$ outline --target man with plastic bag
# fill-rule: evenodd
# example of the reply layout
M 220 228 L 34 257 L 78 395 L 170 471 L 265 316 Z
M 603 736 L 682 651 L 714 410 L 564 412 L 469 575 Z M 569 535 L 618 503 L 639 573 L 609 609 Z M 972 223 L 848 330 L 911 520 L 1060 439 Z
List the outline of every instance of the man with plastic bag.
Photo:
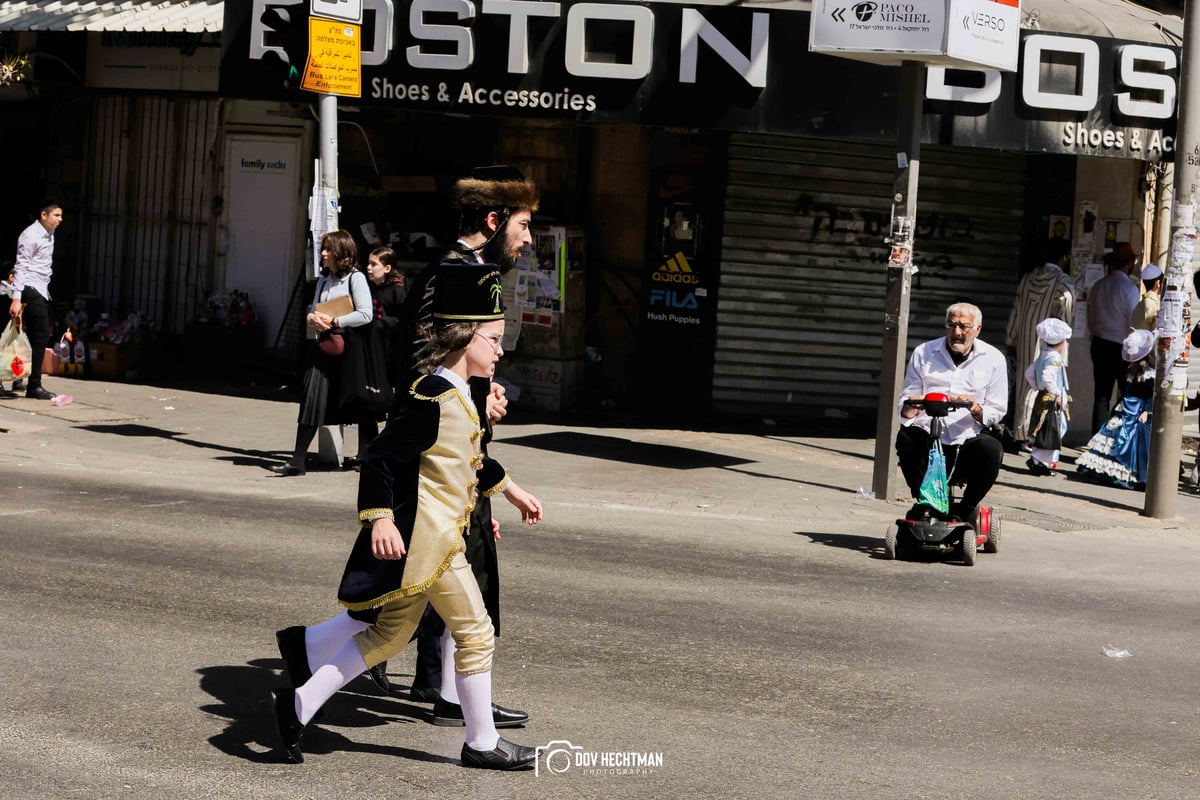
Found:
M 922 485 L 931 466 L 930 417 L 917 408 L 904 405 L 904 399 L 921 399 L 929 393 L 944 393 L 951 399 L 972 402 L 970 408 L 950 409 L 940 441 L 949 483 L 965 483 L 961 501 L 949 509 L 950 517 L 968 521 L 997 479 L 1003 456 L 1001 440 L 984 430 L 1001 421 L 1007 412 L 1008 387 L 1006 362 L 1001 351 L 977 338 L 982 328 L 982 315 L 979 308 L 969 303 L 957 303 L 948 308 L 945 315 L 946 336 L 917 345 L 909 361 L 899 404 L 901 426 L 895 443 L 901 469 L 914 499 L 922 497 Z M 936 488 L 937 476 L 931 476 L 930 487 L 945 492 L 945 483 Z
M 21 320 L 20 324 L 27 336 L 32 353 L 38 356 L 30 362 L 26 384 L 26 398 L 49 400 L 55 396 L 41 384 L 42 357 L 52 332 L 49 285 L 51 279 L 54 247 L 54 234 L 62 219 L 62 207 L 54 202 L 46 201 L 39 211 L 39 219 L 30 224 L 19 236 L 14 270 L 13 298 L 10 304 L 10 317 Z

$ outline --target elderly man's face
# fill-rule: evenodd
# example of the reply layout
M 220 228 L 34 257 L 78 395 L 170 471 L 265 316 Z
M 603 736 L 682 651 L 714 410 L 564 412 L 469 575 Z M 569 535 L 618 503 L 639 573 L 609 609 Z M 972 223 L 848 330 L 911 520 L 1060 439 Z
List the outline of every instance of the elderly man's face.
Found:
M 948 344 L 952 352 L 958 355 L 966 355 L 971 351 L 974 341 L 981 331 L 981 327 L 970 314 L 962 313 L 954 313 L 946 324 L 946 335 Z

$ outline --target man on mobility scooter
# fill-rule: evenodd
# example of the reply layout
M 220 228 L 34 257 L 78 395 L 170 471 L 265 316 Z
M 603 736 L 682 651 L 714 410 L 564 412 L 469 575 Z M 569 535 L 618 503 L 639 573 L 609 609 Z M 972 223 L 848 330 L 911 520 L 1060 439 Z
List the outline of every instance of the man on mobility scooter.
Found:
M 973 565 L 976 541 L 983 540 L 992 552 L 998 544 L 998 521 L 992 526 L 990 510 L 980 504 L 997 479 L 1004 451 L 999 439 L 984 430 L 1000 422 L 1007 412 L 1008 385 L 1006 363 L 1001 351 L 977 338 L 982 328 L 982 314 L 977 306 L 958 302 L 946 310 L 946 336 L 917 345 L 910 359 L 898 407 L 902 423 L 895 444 L 900 466 L 914 499 L 920 499 L 932 451 L 943 450 L 949 484 L 965 484 L 961 497 L 943 509 L 918 501 L 903 519 L 898 521 L 885 540 L 885 555 L 890 558 L 916 547 L 939 550 L 958 545 L 965 563 Z M 945 400 L 928 398 L 932 394 L 945 395 Z

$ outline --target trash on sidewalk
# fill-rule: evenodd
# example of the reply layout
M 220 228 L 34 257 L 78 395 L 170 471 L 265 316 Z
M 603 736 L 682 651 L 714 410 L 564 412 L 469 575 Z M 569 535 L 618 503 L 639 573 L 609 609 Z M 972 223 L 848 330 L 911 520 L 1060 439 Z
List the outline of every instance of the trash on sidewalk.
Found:
M 51 405 L 59 407 L 70 405 L 73 401 L 73 396 L 69 394 L 61 394 L 54 396 L 51 400 Z
M 860 486 L 856 493 L 856 498 L 866 500 L 876 500 L 876 494 L 872 491 L 866 490 L 865 487 Z
M 1132 657 L 1132 653 L 1125 649 L 1120 649 L 1110 645 L 1106 644 L 1103 649 L 1104 655 L 1110 658 L 1120 659 Z

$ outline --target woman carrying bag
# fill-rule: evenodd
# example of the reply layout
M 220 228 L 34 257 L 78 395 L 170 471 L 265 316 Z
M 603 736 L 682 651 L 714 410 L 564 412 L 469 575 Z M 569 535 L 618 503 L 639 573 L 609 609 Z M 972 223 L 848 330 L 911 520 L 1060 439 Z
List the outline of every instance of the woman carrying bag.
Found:
M 338 404 L 343 366 L 344 330 L 369 324 L 373 318 L 371 297 L 367 279 L 357 268 L 357 249 L 351 234 L 341 230 L 325 234 L 321 244 L 322 271 L 307 319 L 306 358 L 310 365 L 305 373 L 298 417 L 294 454 L 290 461 L 270 468 L 280 476 L 304 476 L 306 454 L 320 426 L 360 421 L 356 419 L 344 419 Z M 346 296 L 350 298 L 353 311 L 331 315 L 318 308 Z

